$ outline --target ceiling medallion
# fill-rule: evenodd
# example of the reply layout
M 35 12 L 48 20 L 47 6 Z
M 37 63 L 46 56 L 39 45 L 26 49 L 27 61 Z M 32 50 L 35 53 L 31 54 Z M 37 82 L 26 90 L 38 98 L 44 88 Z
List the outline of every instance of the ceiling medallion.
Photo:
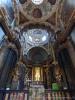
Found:
M 43 3 L 43 0 L 32 0 L 32 1 L 35 5 L 39 5 Z
M 38 8 L 37 8 L 33 10 L 32 14 L 34 18 L 41 18 L 42 17 L 42 13 L 40 9 Z

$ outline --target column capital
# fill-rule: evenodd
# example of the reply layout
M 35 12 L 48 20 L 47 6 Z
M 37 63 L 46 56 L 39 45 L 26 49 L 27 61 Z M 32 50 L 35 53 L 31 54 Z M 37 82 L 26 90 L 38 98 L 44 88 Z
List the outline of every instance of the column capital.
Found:
M 21 66 L 21 65 L 25 67 L 26 66 L 22 61 L 18 61 L 17 64 L 17 66 Z

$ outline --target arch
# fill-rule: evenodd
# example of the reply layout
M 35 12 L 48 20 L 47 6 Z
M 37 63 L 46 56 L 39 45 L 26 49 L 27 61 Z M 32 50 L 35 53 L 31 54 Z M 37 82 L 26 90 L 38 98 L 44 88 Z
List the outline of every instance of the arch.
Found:
M 30 49 L 27 54 L 27 58 L 30 62 L 31 60 L 33 64 L 38 64 L 42 63 L 48 59 L 48 54 L 45 49 L 44 49 L 41 47 L 34 47 Z

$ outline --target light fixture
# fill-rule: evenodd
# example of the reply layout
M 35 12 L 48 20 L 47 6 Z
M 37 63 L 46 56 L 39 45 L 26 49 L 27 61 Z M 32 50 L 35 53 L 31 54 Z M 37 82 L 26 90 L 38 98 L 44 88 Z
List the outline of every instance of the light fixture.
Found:
M 29 39 L 32 43 L 32 38 L 33 37 L 29 36 Z
M 32 0 L 32 1 L 35 5 L 39 5 L 43 3 L 43 0 Z
M 45 36 L 43 36 L 42 39 L 42 41 L 46 41 L 47 37 Z

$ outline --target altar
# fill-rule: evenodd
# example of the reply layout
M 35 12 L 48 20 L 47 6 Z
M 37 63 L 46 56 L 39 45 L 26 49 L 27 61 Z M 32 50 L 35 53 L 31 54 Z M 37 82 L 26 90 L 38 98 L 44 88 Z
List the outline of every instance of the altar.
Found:
M 45 89 L 43 85 L 41 84 L 36 84 L 34 85 L 33 83 L 31 86 L 30 84 L 29 93 L 29 100 L 45 100 Z

